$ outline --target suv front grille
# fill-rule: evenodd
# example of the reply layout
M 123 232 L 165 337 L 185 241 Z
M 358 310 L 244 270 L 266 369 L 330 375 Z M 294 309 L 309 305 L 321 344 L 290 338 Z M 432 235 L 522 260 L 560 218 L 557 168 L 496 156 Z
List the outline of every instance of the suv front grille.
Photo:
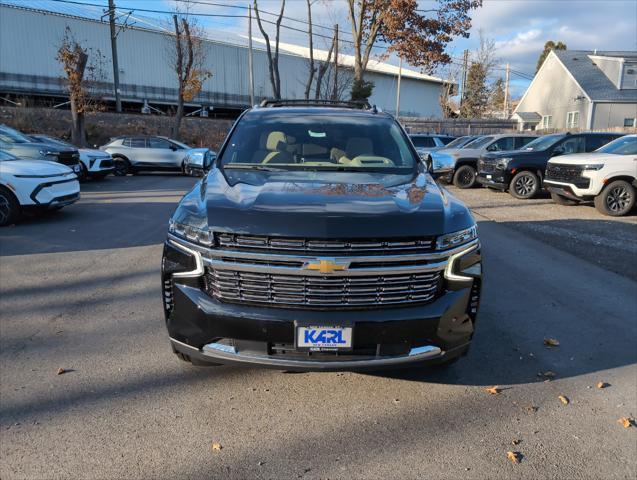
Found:
M 362 254 L 375 255 L 383 255 L 395 253 L 417 253 L 431 251 L 434 242 L 433 238 L 381 239 L 382 240 L 370 239 L 326 240 L 320 239 L 294 238 L 261 236 L 220 233 L 216 235 L 217 246 L 227 249 L 276 252 L 276 251 L 299 254 L 322 255 L 358 255 Z
M 58 155 L 58 162 L 65 165 L 70 166 L 77 165 L 79 162 L 79 154 L 76 150 L 75 152 L 60 152 Z
M 497 161 L 492 159 L 488 159 L 480 158 L 478 162 L 478 171 L 482 173 L 491 173 L 495 172 L 496 168 L 496 165 Z
M 287 306 L 316 307 L 354 307 L 425 302 L 433 300 L 441 289 L 441 271 L 398 275 L 342 277 L 336 276 L 311 276 L 256 273 L 210 268 L 205 275 L 205 285 L 208 293 L 219 300 L 263 304 L 273 304 Z
M 579 188 L 588 188 L 590 184 L 590 179 L 581 176 L 584 170 L 582 165 L 576 165 L 549 163 L 546 170 L 546 180 L 552 180 L 572 184 Z

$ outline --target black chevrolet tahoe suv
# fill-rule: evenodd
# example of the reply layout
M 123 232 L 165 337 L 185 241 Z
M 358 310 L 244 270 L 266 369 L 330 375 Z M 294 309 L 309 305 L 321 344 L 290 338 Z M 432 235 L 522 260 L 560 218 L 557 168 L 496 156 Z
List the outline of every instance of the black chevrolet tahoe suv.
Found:
M 178 357 L 193 364 L 238 363 L 254 364 L 289 370 L 356 370 L 424 364 L 448 364 L 467 352 L 474 331 L 481 289 L 481 250 L 475 222 L 466 206 L 434 182 L 402 127 L 393 117 L 372 108 L 347 103 L 267 101 L 243 113 L 231 129 L 210 172 L 183 198 L 169 222 L 169 230 L 163 253 L 162 274 L 165 319 L 172 347 Z
M 542 183 L 549 159 L 559 155 L 590 152 L 621 136 L 621 134 L 605 133 L 582 133 L 574 134 L 566 133 L 547 135 L 540 137 L 529 143 L 521 150 L 505 152 L 488 153 L 479 158 L 477 182 L 487 187 L 507 191 L 514 197 L 520 199 L 532 199 L 542 190 Z

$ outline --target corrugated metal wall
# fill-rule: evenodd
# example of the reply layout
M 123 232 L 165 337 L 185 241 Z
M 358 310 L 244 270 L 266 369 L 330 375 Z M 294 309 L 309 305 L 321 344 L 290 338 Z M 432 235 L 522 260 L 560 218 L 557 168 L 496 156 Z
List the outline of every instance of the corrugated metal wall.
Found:
M 103 57 L 103 78 L 105 82 L 99 89 L 106 94 L 112 93 L 112 73 L 109 30 L 108 24 L 77 18 L 0 6 L 0 90 L 53 94 L 64 92 L 60 80 L 62 69 L 56 59 L 57 49 L 63 38 L 67 26 L 71 29 L 73 36 L 93 53 L 100 52 Z M 118 37 L 121 91 L 124 100 L 129 100 L 174 103 L 177 94 L 175 76 L 169 65 L 170 37 L 160 32 L 130 28 L 121 31 Z M 209 41 L 205 43 L 206 66 L 214 75 L 204 83 L 204 89 L 195 102 L 221 106 L 244 106 L 249 104 L 248 73 L 248 53 L 246 47 Z M 440 84 L 403 77 L 401 87 L 401 114 L 413 116 L 440 117 L 439 97 Z M 307 76 L 307 59 L 282 53 L 279 60 L 282 94 L 283 98 L 302 98 Z M 387 111 L 394 111 L 397 79 L 392 75 L 368 72 L 365 77 L 376 85 L 370 101 Z M 254 50 L 255 97 L 260 98 L 271 96 L 267 59 L 264 51 Z

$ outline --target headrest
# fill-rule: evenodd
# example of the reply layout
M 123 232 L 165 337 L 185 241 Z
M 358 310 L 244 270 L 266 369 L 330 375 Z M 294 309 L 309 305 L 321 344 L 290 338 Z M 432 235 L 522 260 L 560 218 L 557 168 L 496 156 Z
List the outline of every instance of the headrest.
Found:
M 286 144 L 286 138 L 284 133 L 279 131 L 273 131 L 268 134 L 266 145 L 266 149 L 272 151 L 277 151 L 280 143 Z
M 364 137 L 353 137 L 348 140 L 346 146 L 346 153 L 349 158 L 353 158 L 362 155 L 368 154 L 373 154 L 373 144 L 370 138 Z

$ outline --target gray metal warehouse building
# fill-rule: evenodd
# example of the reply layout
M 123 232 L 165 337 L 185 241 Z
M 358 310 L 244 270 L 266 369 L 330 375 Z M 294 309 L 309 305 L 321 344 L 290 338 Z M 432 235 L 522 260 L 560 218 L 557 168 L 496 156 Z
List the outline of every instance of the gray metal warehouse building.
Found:
M 0 96 L 17 95 L 45 97 L 62 100 L 66 97 L 61 68 L 56 59 L 56 53 L 67 26 L 84 47 L 100 52 L 105 60 L 104 77 L 96 92 L 106 100 L 113 100 L 109 23 L 99 20 L 4 4 L 0 4 Z M 141 106 L 145 101 L 160 108 L 176 103 L 177 93 L 175 75 L 169 66 L 166 53 L 171 37 L 163 31 L 132 26 L 122 30 L 118 36 L 121 97 L 127 104 Z M 209 106 L 215 109 L 237 110 L 246 108 L 249 104 L 248 48 L 245 44 L 224 42 L 210 39 L 205 41 L 206 67 L 213 72 L 213 77 L 205 81 L 202 92 L 192 103 L 192 107 Z M 440 117 L 439 95 L 444 82 L 440 79 L 403 68 L 401 84 L 401 115 L 434 118 Z M 283 98 L 303 98 L 308 65 L 306 48 L 282 44 L 279 65 Z M 395 112 L 398 67 L 381 62 L 370 62 L 366 78 L 376 84 L 370 101 L 386 111 Z M 262 42 L 255 41 L 254 58 L 254 80 L 256 100 L 271 96 L 267 60 Z M 339 63 L 344 68 L 352 64 L 352 56 L 339 55 Z

